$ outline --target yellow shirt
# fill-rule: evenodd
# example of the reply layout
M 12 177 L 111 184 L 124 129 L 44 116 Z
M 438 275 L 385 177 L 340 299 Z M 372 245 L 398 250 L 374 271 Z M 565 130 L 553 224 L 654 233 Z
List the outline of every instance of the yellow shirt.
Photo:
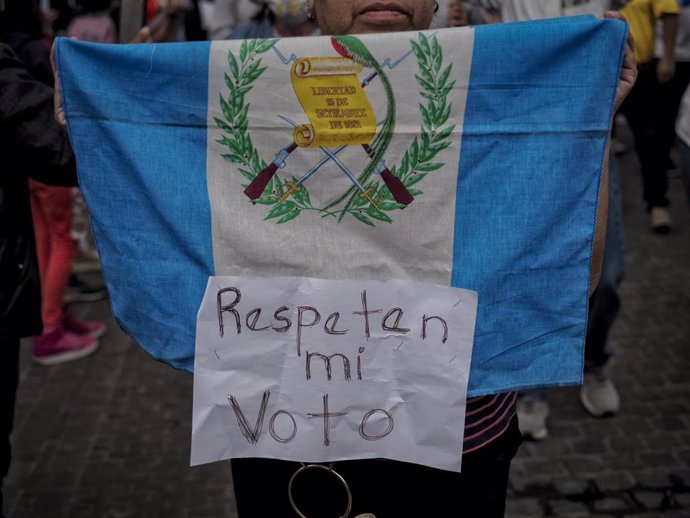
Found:
M 635 43 L 635 59 L 638 64 L 643 64 L 654 58 L 656 21 L 666 14 L 679 14 L 679 6 L 677 0 L 632 0 L 624 7 L 620 11 L 629 24 Z

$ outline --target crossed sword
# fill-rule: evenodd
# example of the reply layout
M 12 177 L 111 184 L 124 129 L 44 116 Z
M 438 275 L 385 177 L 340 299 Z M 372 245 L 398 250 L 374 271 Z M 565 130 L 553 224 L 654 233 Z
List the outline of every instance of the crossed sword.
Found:
M 350 170 L 336 157 L 346 146 L 341 146 L 332 151 L 325 147 L 321 146 L 319 148 L 326 156 L 303 176 L 298 181 L 288 182 L 290 188 L 280 196 L 279 202 L 283 202 L 294 192 L 300 190 L 302 185 L 324 165 L 331 160 L 348 178 L 359 191 L 361 196 L 365 198 L 378 209 L 380 204 L 375 201 L 371 195 L 371 189 L 366 189 Z M 289 156 L 299 147 L 294 141 L 279 151 L 272 162 L 256 176 L 243 192 L 253 202 L 261 196 L 278 169 L 283 169 Z M 381 177 L 397 203 L 407 206 L 415 199 L 398 177 L 393 174 L 382 159 L 374 173 Z M 367 144 L 361 144 L 364 150 L 371 159 L 375 156 L 374 150 Z M 378 73 L 374 73 L 362 81 L 362 86 L 366 88 Z M 295 128 L 299 125 L 283 115 L 278 116 Z
M 338 168 L 352 183 L 359 191 L 361 196 L 367 200 L 378 209 L 379 205 L 371 195 L 371 189 L 366 189 L 356 177 L 342 162 L 337 156 L 346 146 L 341 146 L 332 152 L 327 147 L 320 146 L 319 148 L 326 156 L 316 165 L 296 182 L 288 182 L 289 188 L 279 199 L 280 202 L 284 201 L 294 192 L 300 190 L 302 184 L 312 176 L 327 162 L 332 161 Z M 277 116 L 282 119 L 295 128 L 299 125 L 287 117 L 282 115 Z M 386 165 L 383 160 L 376 172 L 378 174 L 382 174 L 379 170 Z

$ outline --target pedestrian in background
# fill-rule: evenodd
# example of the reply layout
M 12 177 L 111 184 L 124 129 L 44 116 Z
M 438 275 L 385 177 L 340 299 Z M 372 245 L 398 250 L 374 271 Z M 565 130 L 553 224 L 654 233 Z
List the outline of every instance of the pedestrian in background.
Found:
M 250 21 L 261 9 L 262 1 L 256 0 L 215 0 L 213 8 L 213 15 L 210 20 L 209 33 L 210 39 L 218 40 L 221 39 L 227 39 L 234 29 Z
M 677 29 L 677 34 L 674 51 L 675 55 L 674 73 L 669 81 L 660 85 L 661 92 L 659 97 L 661 105 L 659 116 L 656 120 L 659 124 L 657 130 L 660 135 L 660 140 L 664 148 L 664 153 L 667 157 L 669 171 L 676 168 L 670 154 L 676 142 L 675 122 L 678 116 L 681 100 L 686 89 L 690 83 L 690 0 L 679 0 L 680 11 L 678 16 Z M 665 45 L 662 21 L 657 23 L 655 50 L 655 60 L 658 64 L 663 58 Z
M 513 22 L 589 14 L 600 17 L 611 7 L 610 0 L 476 0 L 499 11 L 501 22 Z
M 306 15 L 306 0 L 270 0 L 264 3 L 260 12 L 250 21 L 238 27 L 230 34 L 229 39 L 244 39 L 267 38 L 294 37 L 315 35 L 319 29 Z
M 187 18 L 191 16 L 195 13 L 195 4 L 190 0 L 148 0 L 145 23 L 150 29 L 154 42 L 177 42 L 188 41 L 187 32 Z
M 500 23 L 501 19 L 501 10 L 502 0 L 465 0 L 465 4 L 470 10 L 470 25 Z
M 51 18 L 54 18 L 52 22 L 52 30 L 55 35 L 64 35 L 66 28 L 74 17 L 78 14 L 79 8 L 76 0 L 49 0 L 49 5 L 52 12 Z
M 64 300 L 74 258 L 75 243 L 71 235 L 73 203 L 72 190 L 67 187 L 48 185 L 31 178 L 29 182 L 32 213 L 34 221 L 42 290 L 42 317 L 44 328 L 34 339 L 34 358 L 38 363 L 49 365 L 80 358 L 94 352 L 98 345 L 97 337 L 102 335 L 105 329 L 102 323 L 97 321 L 82 321 L 73 316 L 65 307 Z M 38 3 L 34 1 L 18 0 L 7 0 L 0 27 L 0 35 L 23 61 L 32 77 L 52 89 L 54 83 L 49 55 L 49 46 L 42 33 Z
M 118 42 L 118 36 L 116 26 L 111 14 L 111 0 L 79 0 L 80 12 L 70 23 L 66 31 L 66 36 L 83 41 L 112 44 Z M 76 258 L 90 262 L 95 269 L 100 269 L 100 265 L 89 223 L 89 219 L 85 203 L 79 189 L 75 188 L 72 193 L 73 215 L 71 229 L 71 235 L 75 242 L 75 252 Z M 90 301 L 96 301 L 106 297 L 107 292 L 104 286 L 90 286 L 73 273 L 70 277 L 67 291 L 65 297 L 65 302 Z
M 118 39 L 116 27 L 114 22 L 110 15 L 109 11 L 111 6 L 110 0 L 80 0 L 81 13 L 72 20 L 67 28 L 66 33 L 67 37 L 75 38 L 81 41 L 86 41 L 100 43 L 116 43 Z
M 26 66 L 0 36 L 0 154 L 4 160 L 0 175 L 0 276 L 2 280 L 0 287 L 0 515 L 2 515 L 2 482 L 8 473 L 11 455 L 10 436 L 13 425 L 15 400 L 18 380 L 19 347 L 21 338 L 42 333 L 41 294 L 29 197 L 28 178 L 33 177 L 47 183 L 70 186 L 76 184 L 76 166 L 66 133 L 53 120 L 53 92 L 50 87 L 32 77 Z M 0 0 L 0 25 L 3 19 L 3 0 Z
M 666 195 L 668 187 L 667 172 L 669 165 L 669 154 L 668 139 L 659 128 L 664 126 L 660 121 L 663 115 L 665 85 L 673 79 L 676 73 L 675 52 L 679 7 L 677 0 L 632 0 L 619 11 L 628 22 L 635 41 L 635 58 L 638 64 L 639 76 L 636 84 L 620 110 L 627 120 L 633 134 L 635 149 L 640 161 L 643 181 L 643 196 L 649 216 L 651 229 L 656 233 L 663 234 L 670 232 L 672 224 L 671 214 L 668 209 L 669 201 Z M 655 49 L 657 38 L 657 22 L 659 22 L 661 42 L 657 51 L 660 59 L 655 59 Z
M 690 206 L 690 88 L 688 88 L 683 96 L 676 126 L 676 130 L 678 137 L 678 143 L 680 159 L 680 164 L 689 208 Z
M 470 25 L 470 11 L 469 9 L 462 0 L 450 0 L 448 3 L 448 27 L 462 27 Z

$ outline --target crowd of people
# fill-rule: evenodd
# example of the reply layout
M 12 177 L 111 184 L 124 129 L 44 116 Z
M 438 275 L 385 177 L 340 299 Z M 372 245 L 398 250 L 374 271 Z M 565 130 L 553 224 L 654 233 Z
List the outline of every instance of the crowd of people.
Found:
M 87 229 L 85 208 L 76 186 L 75 162 L 66 133 L 53 118 L 54 77 L 50 62 L 51 40 L 58 35 L 107 44 L 121 43 L 121 0 L 0 0 L 0 147 L 4 161 L 0 182 L 0 269 L 2 284 L 0 295 L 0 478 L 8 473 L 20 338 L 33 337 L 33 357 L 37 363 L 47 366 L 82 358 L 97 351 L 99 337 L 106 332 L 103 322 L 77 319 L 69 305 L 78 300 L 96 300 L 106 295 L 102 286 L 84 287 L 75 268 L 75 258 L 92 262 L 98 259 Z M 407 0 L 425 21 L 410 28 L 455 27 L 592 13 L 600 17 L 608 10 L 620 10 L 635 39 L 634 57 L 639 71 L 639 78 L 617 113 L 629 124 L 642 173 L 642 210 L 648 211 L 651 231 L 662 235 L 673 231 L 673 221 L 667 193 L 669 174 L 683 174 L 690 204 L 690 22 L 690 0 L 419 0 Z M 135 42 L 158 42 L 303 36 L 331 33 L 340 9 L 345 11 L 352 2 L 336 0 L 147 0 Z M 614 416 L 620 409 L 620 400 L 614 383 L 605 372 L 612 349 L 608 336 L 620 306 L 618 286 L 623 277 L 622 220 L 618 186 L 614 143 L 610 163 L 608 232 L 602 277 L 590 300 L 589 326 L 586 339 L 586 370 L 580 401 L 593 417 Z M 494 516 L 500 516 L 509 462 L 499 472 L 487 473 L 481 464 L 514 455 L 519 439 L 507 433 L 479 455 L 469 458 L 464 480 L 435 477 L 436 485 L 462 484 L 470 496 L 498 501 Z M 544 390 L 522 393 L 515 404 L 522 434 L 537 441 L 547 436 L 549 410 Z M 263 465 L 238 462 L 234 466 L 238 492 L 251 496 L 253 479 L 262 475 Z M 371 464 L 369 473 L 388 478 L 379 465 Z M 238 496 L 240 506 L 254 498 Z M 486 402 L 467 402 L 479 409 Z

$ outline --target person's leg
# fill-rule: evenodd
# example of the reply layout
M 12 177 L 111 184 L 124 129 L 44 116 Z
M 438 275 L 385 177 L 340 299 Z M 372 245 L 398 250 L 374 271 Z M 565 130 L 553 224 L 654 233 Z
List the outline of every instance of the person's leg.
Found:
M 288 486 L 290 478 L 300 467 L 298 463 L 268 459 L 233 459 L 231 463 L 233 484 L 239 518 L 260 518 L 264 516 L 294 516 L 288 497 Z
M 618 287 L 623 277 L 623 226 L 621 193 L 615 156 L 610 156 L 607 232 L 601 278 L 595 291 L 590 299 L 585 348 L 585 382 L 581 391 L 581 399 L 584 406 L 594 416 L 614 415 L 619 410 L 619 397 L 614 385 L 604 374 L 604 368 L 610 356 L 609 332 L 618 314 L 620 305 Z
M 394 487 L 401 488 L 390 493 L 393 503 L 390 512 L 374 513 L 377 518 L 385 517 L 396 518 L 403 516 L 441 516 L 451 518 L 503 518 L 505 512 L 507 488 L 511 462 L 522 442 L 522 438 L 518 426 L 517 417 L 514 417 L 505 433 L 487 446 L 463 456 L 461 473 L 457 473 L 429 468 L 412 464 L 399 464 L 390 475 Z
M 640 67 L 641 81 L 640 86 L 643 105 L 639 109 L 642 117 L 641 126 L 635 134 L 636 144 L 640 161 L 644 189 L 643 193 L 648 209 L 655 207 L 667 207 L 669 202 L 666 196 L 668 185 L 666 173 L 668 162 L 668 154 L 666 150 L 665 138 L 659 122 L 662 110 L 664 90 L 657 80 L 655 62 Z M 636 141 L 640 140 L 639 147 Z
M 44 328 L 43 334 L 34 338 L 34 360 L 41 365 L 50 365 L 78 359 L 88 355 L 95 351 L 98 345 L 95 336 L 102 334 L 104 329 L 101 323 L 97 323 L 97 329 L 65 314 L 64 297 L 74 257 L 75 243 L 71 234 L 72 210 L 72 192 L 70 188 L 46 186 L 32 181 L 31 188 L 32 209 L 35 219 L 35 226 L 42 286 L 42 317 Z
M 506 503 L 507 489 L 510 471 L 510 465 L 522 442 L 522 438 L 517 425 L 517 418 L 514 417 L 507 432 L 493 444 L 488 446 L 484 453 L 480 449 L 474 457 L 471 453 L 463 458 L 463 473 L 464 481 L 463 490 L 464 496 L 459 503 L 461 512 L 458 516 L 467 517 L 482 516 L 500 518 L 504 516 Z M 467 507 L 463 506 L 462 499 L 468 503 Z M 451 500 L 455 497 L 451 494 L 447 497 Z
M 36 246 L 36 251 L 39 268 L 39 273 L 42 285 L 44 282 L 43 276 L 46 270 L 50 255 L 49 222 L 43 208 L 43 196 L 46 186 L 30 179 L 30 194 L 32 217 L 33 221 Z
M 398 518 L 402 516 L 441 516 L 465 518 L 502 518 L 504 514 L 510 464 L 522 440 L 515 417 L 506 432 L 487 446 L 464 456 L 462 473 L 439 470 L 418 465 L 380 459 L 338 462 L 332 468 L 345 479 L 351 490 L 353 501 L 351 517 L 364 513 L 372 513 L 378 518 Z M 262 459 L 234 459 L 231 464 L 239 518 L 262 518 L 266 516 L 295 516 L 288 498 L 288 487 L 291 476 L 301 467 L 299 463 Z M 307 516 L 339 516 L 345 510 L 347 496 L 337 479 L 323 470 L 314 470 L 295 479 L 293 497 L 301 512 Z
M 64 309 L 64 297 L 74 257 L 75 243 L 71 235 L 72 213 L 72 202 L 73 198 L 71 189 L 66 187 L 46 187 L 36 192 L 40 199 L 41 207 L 47 223 L 45 230 L 49 251 L 47 262 L 41 263 L 39 258 L 39 266 L 42 271 L 42 282 L 43 320 L 45 326 L 53 326 L 61 322 Z
M 635 149 L 639 159 L 643 183 L 643 195 L 650 218 L 651 225 L 654 231 L 660 233 L 669 232 L 672 223 L 668 209 L 668 200 L 666 196 L 667 186 L 666 169 L 668 158 L 665 154 L 659 133 L 655 129 L 656 120 L 658 116 L 660 91 L 653 62 L 638 66 L 639 74 L 635 85 L 621 108 L 621 113 L 625 115 L 634 138 Z
M 9 471 L 11 456 L 11 450 L 10 437 L 13 427 L 16 393 L 18 383 L 19 337 L 0 337 L 0 517 L 3 517 L 3 501 L 2 490 L 3 482 Z
M 667 83 L 660 85 L 660 90 L 661 94 L 659 97 L 660 104 L 658 112 L 657 125 L 656 132 L 658 133 L 660 142 L 663 147 L 663 152 L 667 159 L 669 165 L 669 169 L 674 166 L 670 157 L 670 153 L 676 142 L 676 138 L 675 125 L 679 110 L 682 97 L 690 81 L 690 62 L 681 62 L 676 62 L 676 71 L 674 77 Z
M 517 403 L 517 411 L 519 428 L 523 436 L 527 439 L 538 441 L 545 439 L 548 435 L 547 419 L 550 413 L 550 409 L 547 400 L 547 389 L 536 389 L 520 391 Z

